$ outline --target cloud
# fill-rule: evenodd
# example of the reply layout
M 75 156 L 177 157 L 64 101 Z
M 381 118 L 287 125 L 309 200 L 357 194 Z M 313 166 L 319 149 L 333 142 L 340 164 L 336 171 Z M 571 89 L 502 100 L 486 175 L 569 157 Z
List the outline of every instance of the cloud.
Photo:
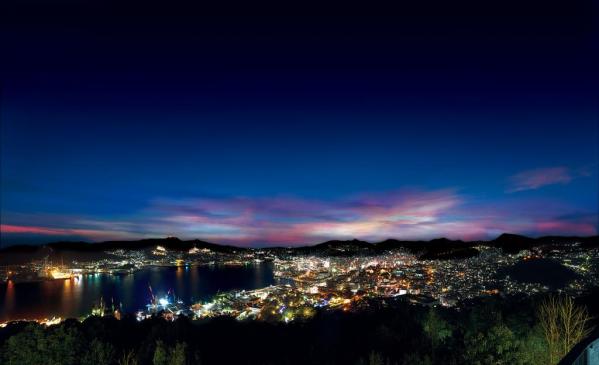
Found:
M 506 192 L 510 193 L 529 190 L 535 190 L 545 186 L 559 184 L 569 184 L 571 181 L 578 176 L 575 174 L 566 167 L 551 167 L 549 168 L 541 168 L 525 171 L 517 174 L 510 177 L 510 185 Z
M 21 225 L 16 225 L 0 224 L 0 231 L 3 235 L 8 234 L 39 235 L 47 236 L 66 237 L 78 237 L 96 240 L 109 240 L 115 237 L 126 238 L 135 238 L 132 234 L 127 232 L 108 230 L 81 229 L 73 228 L 58 228 L 41 226 Z
M 28 226 L 6 225 L 0 225 L 2 233 L 27 233 L 32 234 L 55 235 L 62 235 L 66 234 L 66 230 L 62 229 L 57 229 L 42 227 Z
M 542 221 L 537 223 L 537 230 L 543 234 L 550 235 L 555 235 L 570 234 L 575 231 L 577 235 L 589 236 L 597 234 L 597 227 L 595 223 L 587 222 L 574 222 L 554 220 L 547 221 Z
M 460 203 L 460 199 L 451 189 L 433 192 L 399 191 L 375 194 L 364 194 L 333 201 L 279 197 L 257 198 L 237 197 L 221 199 L 165 200 L 155 202 L 149 210 L 155 217 L 154 224 L 165 227 L 184 234 L 193 234 L 200 237 L 213 238 L 221 242 L 236 243 L 289 244 L 313 243 L 323 239 L 347 237 L 382 237 L 389 231 L 388 226 L 400 227 L 437 221 L 440 215 Z
M 41 235 L 53 240 L 81 237 L 92 241 L 172 236 L 177 236 L 183 239 L 202 239 L 215 242 L 245 246 L 299 245 L 316 243 L 331 239 L 349 239 L 354 238 L 376 241 L 389 238 L 408 239 L 430 239 L 440 237 L 471 240 L 493 238 L 504 232 L 534 235 L 556 234 L 589 235 L 596 233 L 597 216 L 562 204 L 552 204 L 548 201 L 521 199 L 510 201 L 476 202 L 474 198 L 457 193 L 454 189 L 430 190 L 401 190 L 382 193 L 365 193 L 332 200 L 303 198 L 290 196 L 262 197 L 212 197 L 177 199 L 156 199 L 133 215 L 105 217 L 9 214 L 10 220 L 1 226 L 3 238 L 27 235 Z

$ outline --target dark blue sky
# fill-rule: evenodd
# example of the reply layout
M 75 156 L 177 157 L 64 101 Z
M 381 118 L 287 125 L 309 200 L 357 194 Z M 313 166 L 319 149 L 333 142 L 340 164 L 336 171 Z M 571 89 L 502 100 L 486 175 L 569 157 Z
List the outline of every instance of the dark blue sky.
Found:
M 14 7 L 3 28 L 1 120 L 2 240 L 8 244 L 73 239 L 97 240 L 172 235 L 245 245 L 300 244 L 331 238 L 431 238 L 445 235 L 454 238 L 488 238 L 504 231 L 534 235 L 597 233 L 599 136 L 591 13 L 583 4 L 495 9 L 409 9 L 396 16 L 197 17 L 191 12 L 180 13 L 120 8 L 90 4 L 85 6 L 37 5 L 36 11 Z

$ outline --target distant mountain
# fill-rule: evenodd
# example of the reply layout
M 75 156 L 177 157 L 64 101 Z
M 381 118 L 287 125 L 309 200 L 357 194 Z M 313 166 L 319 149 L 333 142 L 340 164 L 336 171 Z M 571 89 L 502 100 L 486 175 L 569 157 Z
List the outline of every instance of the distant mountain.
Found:
M 437 249 L 442 249 L 462 247 L 471 247 L 481 243 L 479 242 L 465 242 L 461 240 L 452 240 L 442 237 L 444 238 L 439 238 L 428 241 L 407 241 L 392 239 L 388 239 L 375 244 L 379 250 L 387 250 L 397 248 L 404 248 L 414 252 L 418 252 L 426 250 Z
M 312 246 L 313 248 L 320 249 L 324 248 L 329 249 L 371 249 L 373 245 L 368 242 L 354 239 L 352 240 L 334 240 L 328 241 Z
M 297 253 L 308 254 L 317 254 L 335 256 L 345 256 L 360 253 L 376 253 L 376 247 L 374 244 L 364 241 L 354 239 L 352 240 L 333 240 L 310 246 L 298 247 L 291 249 Z
M 591 248 L 592 247 L 599 247 L 599 236 L 580 237 L 572 236 L 547 236 L 536 238 L 532 238 L 520 235 L 510 234 L 505 233 L 493 240 L 488 242 L 490 246 L 498 247 L 507 252 L 518 252 L 521 250 L 539 246 L 554 246 L 557 248 L 562 245 L 567 244 L 579 244 L 583 247 Z
M 505 251 L 514 253 L 519 251 L 523 249 L 529 249 L 533 247 L 537 244 L 537 240 L 524 236 L 513 234 L 504 233 L 502 234 L 494 240 L 490 241 L 490 245 L 501 248 Z
M 599 247 L 599 237 L 572 237 L 550 236 L 535 238 L 505 233 L 490 241 L 472 241 L 452 240 L 445 238 L 440 238 L 427 241 L 408 241 L 389 239 L 380 242 L 372 243 L 355 239 L 351 240 L 332 240 L 310 246 L 304 246 L 289 248 L 265 248 L 265 250 L 279 251 L 283 250 L 299 254 L 316 254 L 338 256 L 358 254 L 374 254 L 390 250 L 402 248 L 418 254 L 433 258 L 450 257 L 454 254 L 465 255 L 471 255 L 475 251 L 471 250 L 474 246 L 483 245 L 500 248 L 507 252 L 516 252 L 538 246 L 553 246 L 558 247 L 565 244 L 579 244 L 583 247 Z M 40 246 L 30 246 L 26 245 L 12 246 L 1 249 L 0 253 L 7 254 L 32 254 L 41 250 L 64 251 L 97 252 L 120 249 L 131 250 L 145 249 L 162 246 L 170 250 L 186 251 L 194 247 L 201 249 L 205 248 L 218 252 L 229 253 L 252 250 L 252 249 L 212 243 L 200 240 L 181 240 L 175 237 L 155 239 L 145 239 L 134 241 L 109 241 L 97 243 L 77 242 L 67 241 L 55 242 Z
M 121 249 L 130 250 L 138 250 L 152 248 L 157 246 L 161 246 L 171 250 L 186 251 L 195 247 L 201 249 L 206 248 L 218 252 L 231 252 L 247 250 L 247 248 L 236 247 L 227 245 L 221 245 L 199 240 L 190 240 L 184 241 L 174 237 L 159 239 L 145 239 L 133 241 L 108 241 L 95 243 L 91 243 L 80 241 L 62 241 L 54 242 L 43 245 L 25 245 L 11 246 L 1 249 L 0 252 L 5 253 L 29 253 L 38 251 L 42 249 L 50 249 L 54 251 L 68 251 L 91 252 Z
M 536 240 L 522 235 L 503 233 L 495 239 L 494 238 L 493 242 L 502 242 L 506 243 L 521 242 L 532 242 Z
M 38 251 L 41 246 L 29 245 L 12 245 L 14 246 L 10 246 L 0 249 L 0 252 L 7 254 L 10 253 L 23 253 L 34 252 Z
M 487 246 L 500 248 L 505 252 L 512 253 L 538 246 L 557 246 L 570 245 L 578 243 L 583 247 L 599 247 L 599 236 L 585 237 L 567 237 L 553 236 L 534 238 L 512 234 L 502 234 L 492 241 L 472 241 L 452 240 L 444 237 L 426 241 L 408 241 L 393 239 L 389 239 L 379 242 L 372 243 L 355 239 L 351 240 L 333 240 L 314 245 L 291 248 L 286 250 L 300 254 L 318 254 L 324 256 L 345 256 L 355 254 L 375 254 L 396 249 L 406 249 L 424 259 L 443 259 L 473 257 L 479 253 L 475 246 Z
M 200 249 L 206 248 L 219 252 L 233 252 L 247 249 L 232 246 L 215 244 L 199 240 L 193 240 L 183 241 L 175 237 L 170 237 L 162 239 L 144 239 L 136 241 L 107 241 L 98 243 L 72 242 L 67 241 L 50 243 L 46 246 L 58 251 L 62 250 L 77 251 L 101 251 L 121 249 L 132 250 L 152 248 L 157 246 L 161 246 L 171 250 L 183 251 L 187 251 L 192 248 L 196 247 Z
M 146 250 L 161 246 L 169 250 L 185 252 L 195 247 L 199 249 L 209 249 L 215 252 L 228 253 L 241 252 L 249 249 L 225 245 L 216 244 L 199 240 L 190 240 L 184 241 L 174 237 L 159 239 L 145 239 L 134 241 L 108 241 L 95 243 L 91 243 L 79 241 L 64 241 L 54 242 L 43 245 L 26 245 L 10 246 L 0 250 L 0 265 L 22 264 L 34 260 L 39 260 L 49 255 L 52 256 L 59 255 L 59 257 L 91 257 L 100 258 L 105 252 L 120 249 L 133 251 L 138 250 Z

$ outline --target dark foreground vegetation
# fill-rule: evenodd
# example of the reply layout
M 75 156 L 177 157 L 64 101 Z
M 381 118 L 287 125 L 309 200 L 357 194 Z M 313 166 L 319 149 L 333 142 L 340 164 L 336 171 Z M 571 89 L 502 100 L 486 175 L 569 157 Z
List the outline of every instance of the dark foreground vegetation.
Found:
M 83 322 L 71 320 L 46 328 L 35 323 L 13 323 L 0 330 L 0 363 L 5 364 L 210 364 L 460 364 L 555 364 L 573 344 L 565 343 L 566 334 L 560 324 L 574 318 L 561 318 L 556 310 L 569 302 L 563 297 L 528 297 L 516 299 L 487 298 L 461 310 L 411 305 L 405 302 L 379 303 L 370 311 L 359 313 L 332 312 L 320 313 L 310 321 L 288 324 L 251 321 L 241 322 L 226 317 L 193 322 L 183 317 L 172 323 L 159 318 L 138 322 L 131 318 L 122 319 L 91 317 Z M 599 296 L 597 291 L 571 304 L 573 309 L 586 311 L 585 318 L 598 317 L 592 304 L 598 302 Z M 597 324 L 592 320 L 585 321 L 580 335 Z

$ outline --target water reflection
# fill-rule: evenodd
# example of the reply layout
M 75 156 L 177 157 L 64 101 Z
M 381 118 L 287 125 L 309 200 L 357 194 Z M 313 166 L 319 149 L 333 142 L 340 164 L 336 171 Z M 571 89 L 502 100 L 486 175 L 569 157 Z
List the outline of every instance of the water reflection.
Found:
M 226 291 L 236 289 L 254 289 L 274 284 L 272 266 L 267 263 L 238 267 L 199 267 L 195 266 L 185 267 L 155 267 L 142 270 L 130 275 L 118 276 L 99 274 L 85 275 L 78 279 L 48 281 L 32 283 L 16 283 L 10 282 L 0 284 L 0 321 L 15 319 L 36 319 L 57 316 L 65 318 L 85 316 L 103 298 L 106 305 L 110 306 L 113 300 L 115 307 L 122 303 L 124 311 L 133 312 L 144 307 L 150 300 L 149 285 L 157 296 L 165 295 L 169 290 L 173 290 L 177 297 L 188 303 L 199 300 L 207 300 L 219 291 Z
M 184 290 L 185 286 L 184 278 L 185 272 L 183 267 L 179 266 L 176 270 L 176 289 L 174 294 L 178 296 L 180 296 L 184 294 Z
M 5 297 L 3 303 L 3 308 L 6 308 L 7 311 L 14 311 L 15 300 L 14 285 L 15 285 L 12 281 L 8 280 L 5 292 Z
M 67 280 L 62 280 L 63 284 L 62 289 L 63 287 L 63 293 L 60 299 L 62 300 L 62 307 L 66 309 L 64 310 L 67 312 L 73 312 L 76 307 L 75 308 L 74 301 L 74 296 L 71 288 L 72 280 L 74 279 L 69 279 Z

